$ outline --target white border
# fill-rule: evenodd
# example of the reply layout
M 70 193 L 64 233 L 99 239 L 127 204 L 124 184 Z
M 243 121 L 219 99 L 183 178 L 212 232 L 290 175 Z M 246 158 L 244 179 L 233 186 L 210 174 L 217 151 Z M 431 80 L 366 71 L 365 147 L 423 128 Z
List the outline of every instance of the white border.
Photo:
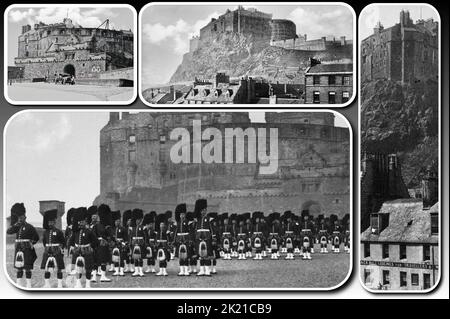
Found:
M 138 65 L 136 56 L 137 50 L 137 12 L 134 6 L 126 4 L 12 4 L 5 9 L 4 16 L 4 92 L 4 96 L 7 102 L 13 105 L 44 105 L 48 106 L 53 105 L 63 106 L 68 105 L 103 105 L 107 106 L 114 105 L 129 105 L 135 101 L 137 97 L 137 67 Z M 134 53 L 133 64 L 133 96 L 128 101 L 79 101 L 75 100 L 71 101 L 16 101 L 9 98 L 8 93 L 8 83 L 7 79 L 8 73 L 8 54 L 7 50 L 8 40 L 8 14 L 11 9 L 20 8 L 49 8 L 47 7 L 68 8 L 74 7 L 79 8 L 126 8 L 131 10 L 133 15 L 133 49 Z
M 368 8 L 374 6 L 403 6 L 407 7 L 420 6 L 426 6 L 435 12 L 438 20 L 438 59 L 439 63 L 438 70 L 438 96 L 438 110 L 439 134 L 438 165 L 439 169 L 438 182 L 439 188 L 438 192 L 439 214 L 439 233 L 440 231 L 438 242 L 439 259 L 438 268 L 438 278 L 433 286 L 425 290 L 375 290 L 366 286 L 362 280 L 362 268 L 360 263 L 361 259 L 360 253 L 361 249 L 361 241 L 359 238 L 358 253 L 358 275 L 360 283 L 364 289 L 373 294 L 400 294 L 404 293 L 409 294 L 425 294 L 431 292 L 438 286 L 441 279 L 442 269 L 442 230 L 442 216 L 441 175 L 442 171 L 441 162 L 441 141 L 442 137 L 441 132 L 441 89 L 442 83 L 441 70 L 442 66 L 441 53 L 442 48 L 441 37 L 441 20 L 439 12 L 431 4 L 425 3 L 372 3 L 362 9 L 358 19 L 358 24 L 360 24 L 361 13 Z M 359 130 L 358 139 L 359 146 L 358 162 L 361 163 L 361 96 L 358 101 L 358 132 Z M 361 62 L 361 50 L 360 50 L 362 39 L 358 37 L 358 60 L 359 70 L 358 91 L 361 92 L 361 78 L 362 70 L 360 60 Z M 361 212 L 361 188 L 360 167 L 358 167 L 358 176 L 359 180 L 358 195 L 358 211 Z M 358 239 L 361 235 L 361 225 L 359 217 L 358 234 Z
M 51 291 L 49 292 L 62 291 L 68 292 L 75 291 L 91 292 L 114 291 L 195 291 L 201 292 L 204 291 L 225 291 L 230 292 L 234 291 L 238 292 L 243 291 L 289 291 L 293 292 L 304 291 L 331 291 L 339 288 L 346 283 L 352 274 L 353 266 L 353 248 L 348 256 L 350 260 L 348 272 L 346 276 L 341 283 L 332 287 L 320 288 L 150 288 L 93 288 L 89 289 L 61 288 L 54 288 L 50 289 L 44 288 L 26 288 L 17 285 L 8 273 L 6 261 L 6 230 L 3 235 L 3 266 L 6 277 L 11 284 L 19 289 L 27 291 Z M 7 177 L 6 167 L 7 159 L 6 155 L 7 143 L 7 129 L 9 124 L 18 116 L 28 112 L 37 113 L 45 112 L 58 113 L 101 112 L 109 113 L 112 112 L 130 112 L 130 109 L 89 109 L 85 110 L 81 109 L 73 110 L 37 110 L 29 109 L 20 111 L 12 115 L 5 124 L 3 132 L 3 197 L 6 199 L 7 191 L 7 185 L 6 181 Z M 349 197 L 350 217 L 351 243 L 354 243 L 353 224 L 353 131 L 350 123 L 344 115 L 336 111 L 332 110 L 303 109 L 301 110 L 288 110 L 282 111 L 283 113 L 290 112 L 302 112 L 331 113 L 342 118 L 347 124 L 349 131 L 349 157 L 350 161 L 349 166 L 350 174 L 349 178 L 350 188 Z M 220 112 L 281 112 L 277 109 L 258 110 L 226 109 L 221 109 Z M 5 230 L 8 226 L 7 221 L 8 210 L 6 200 L 3 200 L 3 223 Z M 160 113 L 165 113 L 163 111 L 144 109 L 137 112 Z M 193 109 L 188 112 L 211 112 L 211 110 L 203 109 Z M 180 112 L 186 113 L 186 110 L 170 110 L 171 113 Z
M 150 107 L 160 109 L 168 109 L 180 107 L 187 109 L 191 109 L 190 104 L 173 105 L 169 104 L 153 104 L 145 100 L 142 94 L 143 89 L 142 84 L 142 71 L 144 66 L 142 62 L 143 53 L 142 18 L 144 10 L 152 6 L 172 6 L 187 5 L 198 6 L 205 5 L 228 6 L 235 6 L 239 5 L 248 6 L 286 6 L 325 6 L 330 5 L 346 7 L 353 15 L 353 72 L 353 92 L 351 97 L 345 104 L 275 104 L 280 108 L 294 108 L 298 109 L 317 108 L 343 108 L 352 104 L 356 96 L 356 91 L 357 87 L 356 78 L 357 71 L 356 64 L 356 47 L 357 41 L 356 22 L 357 18 L 354 9 L 346 3 L 342 2 L 261 2 L 176 2 L 151 2 L 142 7 L 139 13 L 139 53 L 138 57 L 139 61 L 139 83 L 138 87 L 139 93 L 139 97 L 144 104 Z M 201 104 L 205 107 L 221 108 L 226 106 L 227 108 L 252 107 L 260 109 L 266 108 L 269 109 L 273 107 L 268 104 L 258 104 L 258 107 L 254 104 L 234 104 L 231 106 L 228 104 Z M 191 108 L 194 109 L 199 106 Z

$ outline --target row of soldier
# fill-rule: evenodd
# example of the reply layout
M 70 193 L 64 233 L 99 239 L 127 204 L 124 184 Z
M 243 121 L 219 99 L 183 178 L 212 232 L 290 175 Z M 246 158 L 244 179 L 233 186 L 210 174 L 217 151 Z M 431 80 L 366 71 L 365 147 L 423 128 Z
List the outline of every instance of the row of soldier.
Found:
M 349 214 L 340 221 L 335 215 L 325 218 L 319 215 L 316 219 L 311 218 L 307 212 L 302 212 L 300 217 L 287 210 L 283 215 L 272 213 L 265 217 L 262 212 L 231 214 L 208 213 L 206 199 L 198 199 L 195 204 L 194 212 L 187 212 L 185 204 L 179 204 L 175 209 L 174 220 L 171 211 L 161 214 L 152 211 L 146 214 L 140 209 L 128 210 L 122 214 L 118 211 L 111 211 L 107 205 L 73 208 L 67 212 L 67 227 L 64 233 L 55 227 L 57 211 L 52 209 L 44 213 L 43 226 L 45 230 L 43 237 L 44 250 L 41 267 L 44 271 L 44 288 L 50 288 L 51 273 L 56 270 L 58 283 L 57 287 L 62 288 L 63 270 L 67 269 L 68 279 L 75 277 L 75 288 L 82 288 L 82 275 L 86 278 L 86 288 L 91 288 L 91 282 L 97 282 L 97 274 L 102 282 L 111 282 L 107 275 L 107 270 L 114 272 L 112 276 L 123 276 L 130 271 L 133 277 L 143 277 L 145 273 L 154 273 L 158 276 L 167 276 L 167 263 L 177 256 L 179 267 L 179 276 L 189 276 L 192 272 L 199 276 L 209 276 L 216 273 L 217 259 L 229 260 L 234 257 L 240 260 L 250 258 L 261 260 L 269 254 L 271 259 L 280 259 L 280 251 L 285 254 L 285 259 L 294 259 L 296 253 L 306 260 L 311 259 L 315 243 L 320 244 L 320 253 L 328 253 L 328 245 L 331 244 L 334 253 L 339 253 L 341 242 L 344 242 L 345 252 L 350 253 Z M 11 227 L 7 230 L 8 234 L 16 234 L 15 246 L 14 265 L 17 270 L 18 285 L 25 273 L 27 287 L 31 287 L 31 272 L 37 256 L 34 247 L 39 237 L 34 227 L 26 222 L 24 204 L 16 203 L 11 210 Z M 64 261 L 64 249 L 66 248 L 70 263 L 66 267 Z

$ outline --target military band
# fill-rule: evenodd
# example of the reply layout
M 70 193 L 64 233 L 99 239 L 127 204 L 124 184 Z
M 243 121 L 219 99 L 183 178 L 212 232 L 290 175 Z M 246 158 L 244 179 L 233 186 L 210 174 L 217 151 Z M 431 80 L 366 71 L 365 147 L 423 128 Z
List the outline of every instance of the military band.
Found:
M 348 213 L 341 221 L 335 214 L 325 218 L 323 214 L 313 218 L 308 211 L 302 211 L 300 216 L 289 210 L 283 213 L 273 212 L 267 215 L 260 211 L 230 214 L 226 212 L 221 214 L 209 211 L 207 199 L 198 199 L 195 203 L 194 212 L 188 212 L 186 203 L 177 205 L 172 216 L 172 210 L 158 215 L 155 211 L 144 214 L 143 210 L 137 208 L 123 212 L 111 210 L 108 205 L 74 208 L 68 210 L 66 218 L 67 226 L 64 232 L 56 227 L 57 209 L 44 212 L 42 241 L 44 249 L 40 268 L 44 271 L 44 288 L 50 288 L 51 273 L 56 273 L 57 288 L 63 288 L 63 275 L 65 269 L 67 277 L 76 279 L 74 288 L 83 288 L 81 280 L 84 274 L 86 280 L 85 287 L 90 288 L 100 275 L 98 284 L 111 282 L 107 275 L 108 268 L 115 281 L 129 273 L 134 277 L 142 277 L 153 272 L 157 276 L 170 276 L 167 267 L 170 261 L 175 258 L 179 267 L 178 276 L 188 276 L 193 275 L 210 277 L 216 273 L 219 259 L 225 260 L 220 268 L 226 268 L 227 260 L 245 260 L 251 257 L 254 261 L 267 259 L 278 260 L 282 253 L 285 260 L 294 260 L 296 255 L 305 260 L 312 259 L 314 244 L 318 245 L 321 254 L 326 254 L 330 244 L 334 253 L 340 253 L 340 245 L 343 243 L 345 253 L 350 253 L 350 225 Z M 14 266 L 17 270 L 17 282 L 20 283 L 25 273 L 26 287 L 31 288 L 31 274 L 37 257 L 34 246 L 39 240 L 39 236 L 35 228 L 26 222 L 25 209 L 24 204 L 16 203 L 11 209 L 11 226 L 7 229 L 7 234 L 16 234 L 14 258 Z M 68 254 L 63 256 L 66 248 Z

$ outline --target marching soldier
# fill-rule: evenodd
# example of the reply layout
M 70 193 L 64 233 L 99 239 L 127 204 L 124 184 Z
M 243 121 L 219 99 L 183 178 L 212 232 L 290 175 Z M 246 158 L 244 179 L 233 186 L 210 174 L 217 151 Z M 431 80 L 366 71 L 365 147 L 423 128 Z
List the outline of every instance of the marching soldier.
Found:
M 291 211 L 285 211 L 284 216 L 285 223 L 284 226 L 284 230 L 283 239 L 284 247 L 286 251 L 286 255 L 285 259 L 288 260 L 294 260 L 294 253 L 295 231 L 295 225 L 292 219 L 292 215 L 293 215 Z
M 252 216 L 254 223 L 251 239 L 252 241 L 252 245 L 255 250 L 255 255 L 254 260 L 262 260 L 262 252 L 265 248 L 263 244 L 265 240 L 264 237 L 264 226 L 261 221 L 261 218 L 263 218 L 263 213 L 261 212 L 254 212 Z
M 90 283 L 92 278 L 92 271 L 95 264 L 94 249 L 99 245 L 97 237 L 93 232 L 88 225 L 88 215 L 86 207 L 79 207 L 74 214 L 74 227 L 72 235 L 69 241 L 69 246 L 75 246 L 72 258 L 73 259 L 72 264 L 75 264 L 76 268 L 77 278 L 75 288 L 82 288 L 81 280 L 83 272 L 85 273 L 86 281 L 86 289 L 91 287 Z
M 161 214 L 156 217 L 157 247 L 156 249 L 157 251 L 157 257 L 159 264 L 159 270 L 156 276 L 168 276 L 167 269 L 167 264 L 170 260 L 169 242 L 170 240 L 170 231 L 167 226 L 168 220 L 167 222 L 168 213 L 164 214 Z
M 339 224 L 339 222 L 336 215 L 331 215 L 329 220 L 333 222 L 332 241 L 332 248 L 334 253 L 338 253 L 340 252 L 341 234 L 341 228 Z
M 34 246 L 39 240 L 39 236 L 35 228 L 30 224 L 26 222 L 26 210 L 23 203 L 15 203 L 11 209 L 11 225 L 7 230 L 7 234 L 16 234 L 14 258 L 14 266 L 17 270 L 17 285 L 20 285 L 25 271 L 26 283 L 26 288 L 31 288 L 32 271 L 34 266 L 34 263 L 37 257 Z
M 222 245 L 223 257 L 224 260 L 231 260 L 232 238 L 231 229 L 231 225 L 229 224 L 229 220 L 228 213 L 222 213 L 221 216 L 222 225 L 221 230 Z
M 191 256 L 191 241 L 188 222 L 186 218 L 186 205 L 187 204 L 183 203 L 176 206 L 175 211 L 175 218 L 177 223 L 177 227 L 175 233 L 175 240 L 176 254 L 179 259 L 179 264 L 180 270 L 177 276 L 189 276 L 189 259 Z
M 280 215 L 278 212 L 274 212 L 269 215 L 270 227 L 268 239 L 268 243 L 270 248 L 271 258 L 272 259 L 278 259 L 279 257 L 278 252 L 279 248 L 279 244 L 281 232 L 281 228 L 279 218 L 280 220 Z
M 43 242 L 44 250 L 41 268 L 45 271 L 44 276 L 44 288 L 51 288 L 50 281 L 51 273 L 55 268 L 57 271 L 57 288 L 63 288 L 62 282 L 63 280 L 63 274 L 62 272 L 65 268 L 63 250 L 65 246 L 65 240 L 63 232 L 54 225 L 57 218 L 57 210 L 54 209 L 44 212 L 43 227 L 45 230 L 43 236 Z
M 132 258 L 134 262 L 134 273 L 131 275 L 134 277 L 138 276 L 142 277 L 144 276 L 143 269 L 143 259 L 145 258 L 146 254 L 147 233 L 142 224 L 143 218 L 143 211 L 140 209 L 133 209 L 132 213 L 132 217 L 131 238 L 131 247 Z
M 73 230 L 73 215 L 76 210 L 75 208 L 71 208 L 67 211 L 66 216 L 66 221 L 67 225 L 64 233 L 65 239 L 65 245 L 67 248 L 67 256 L 69 259 L 69 263 L 68 261 L 66 272 L 70 275 L 75 275 L 75 265 L 71 264 L 72 260 L 73 248 L 75 247 L 70 247 L 68 244 L 69 240 L 71 237 Z M 69 275 L 66 279 L 66 280 L 69 279 Z
M 190 233 L 189 237 L 192 241 L 191 246 L 191 253 L 189 259 L 189 264 L 188 273 L 197 273 L 197 263 L 198 257 L 196 254 L 195 242 L 194 242 L 196 237 L 197 219 L 194 215 L 193 212 L 187 212 L 186 216 L 187 222 L 188 220 L 189 233 Z
M 318 238 L 317 238 L 320 245 L 320 253 L 328 253 L 328 248 L 327 250 L 329 236 L 328 231 L 328 227 L 325 220 L 323 215 L 319 215 L 318 220 L 319 218 L 319 223 L 318 232 L 317 234 Z
M 238 258 L 240 260 L 244 260 L 246 259 L 247 241 L 248 234 L 246 225 L 245 224 L 246 216 L 247 215 L 243 214 L 239 216 L 239 220 L 238 218 L 239 223 L 237 235 L 236 240 L 237 238 L 237 247 L 239 255 Z
M 120 211 L 111 211 L 112 220 L 115 226 L 111 229 L 112 243 L 113 243 L 112 250 L 112 256 L 111 260 L 114 267 L 114 271 L 113 276 L 124 276 L 124 268 L 125 264 L 126 256 L 128 252 L 127 248 L 128 242 L 128 233 L 126 228 L 121 225 L 121 216 Z
M 303 220 L 301 225 L 302 227 L 300 234 L 300 236 L 302 244 L 302 249 L 303 259 L 312 259 L 311 256 L 311 252 L 314 244 L 312 224 L 309 220 L 309 214 L 307 211 L 303 211 L 301 216 Z
M 147 234 L 147 239 L 148 239 L 146 251 L 146 259 L 147 267 L 143 273 L 156 273 L 155 267 L 156 251 L 156 246 L 157 234 L 155 228 L 155 224 L 156 212 L 152 211 L 145 215 L 144 218 L 143 223 L 145 227 Z
M 209 213 L 208 216 L 210 219 L 211 226 L 212 244 L 212 261 L 211 274 L 216 274 L 217 272 L 216 268 L 217 264 L 217 259 L 220 258 L 219 250 L 220 240 L 220 228 L 218 224 L 218 214 L 214 212 L 215 213 Z
M 197 216 L 198 220 L 196 227 L 196 255 L 198 256 L 200 263 L 200 270 L 196 276 L 211 276 L 211 261 L 213 256 L 212 249 L 212 240 L 211 227 L 209 219 L 207 216 L 207 199 L 198 199 L 195 204 L 194 215 Z

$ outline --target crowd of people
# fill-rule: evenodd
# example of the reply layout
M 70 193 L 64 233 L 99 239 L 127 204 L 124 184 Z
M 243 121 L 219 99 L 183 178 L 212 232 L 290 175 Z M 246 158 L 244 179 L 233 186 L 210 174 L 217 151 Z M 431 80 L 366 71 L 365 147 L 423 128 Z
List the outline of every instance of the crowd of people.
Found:
M 188 213 L 186 204 L 177 205 L 173 214 L 169 211 L 158 214 L 154 211 L 144 214 L 143 210 L 112 211 L 108 205 L 102 204 L 98 206 L 72 208 L 68 210 L 66 216 L 67 226 L 64 232 L 56 227 L 57 210 L 44 211 L 42 243 L 44 247 L 41 268 L 44 272 L 44 288 L 50 288 L 50 275 L 56 271 L 57 288 L 63 288 L 63 273 L 66 272 L 67 278 L 75 278 L 75 288 L 83 288 L 81 277 L 85 276 L 85 288 L 91 288 L 91 282 L 110 282 L 108 271 L 114 276 L 125 276 L 129 272 L 134 277 L 143 277 L 151 272 L 158 276 L 168 276 L 167 264 L 176 258 L 179 268 L 178 276 L 210 276 L 217 273 L 217 259 L 229 260 L 233 259 L 244 260 L 250 258 L 257 260 L 283 258 L 287 260 L 294 260 L 296 255 L 305 260 L 311 260 L 315 244 L 322 254 L 326 254 L 330 245 L 332 253 L 340 253 L 342 242 L 346 253 L 350 252 L 349 214 L 340 219 L 335 214 L 328 217 L 321 215 L 313 217 L 306 211 L 295 214 L 288 210 L 282 214 L 275 212 L 266 216 L 260 211 L 236 214 L 208 212 L 206 199 L 196 200 L 194 211 Z M 23 203 L 15 203 L 11 209 L 11 226 L 7 229 L 7 234 L 16 234 L 14 258 L 14 266 L 17 271 L 17 284 L 21 286 L 24 274 L 26 282 L 25 287 L 31 288 L 32 272 L 37 256 L 34 246 L 40 239 L 37 231 L 32 225 L 26 222 L 26 211 Z M 69 263 L 65 263 L 65 255 Z

